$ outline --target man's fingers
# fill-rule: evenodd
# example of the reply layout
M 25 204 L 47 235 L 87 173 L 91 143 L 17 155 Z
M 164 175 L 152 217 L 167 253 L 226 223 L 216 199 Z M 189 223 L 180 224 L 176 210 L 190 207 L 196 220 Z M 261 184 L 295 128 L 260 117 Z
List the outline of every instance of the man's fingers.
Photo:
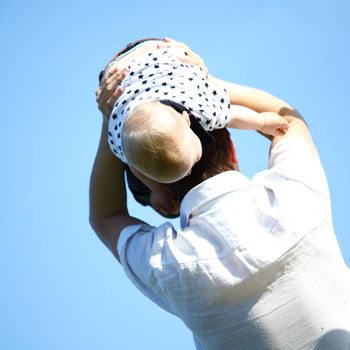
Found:
M 177 58 L 183 62 L 186 63 L 193 65 L 197 65 L 202 68 L 204 72 L 208 75 L 208 70 L 202 58 L 191 50 L 190 47 L 185 44 L 186 43 L 176 41 L 172 39 L 165 37 L 167 38 L 164 38 L 162 43 L 157 45 L 158 48 L 167 47 L 175 47 L 181 49 L 181 53 L 177 54 Z
M 177 55 L 178 59 L 185 63 L 199 66 L 205 73 L 207 77 L 208 74 L 208 70 L 202 58 L 201 57 L 190 50 L 189 51 L 185 51 L 182 55 Z
M 116 102 L 121 95 L 123 93 L 124 89 L 123 87 L 119 86 L 114 92 L 110 98 L 106 101 L 106 106 L 107 104 L 108 109 L 112 110 Z
M 101 88 L 99 87 L 98 87 L 95 92 L 96 98 L 96 100 L 99 96 L 101 92 Z
M 118 86 L 118 87 L 113 94 L 113 96 L 117 97 L 118 99 L 120 96 L 124 91 L 124 87 L 120 86 Z
M 107 78 L 108 78 L 110 77 L 118 71 L 118 67 L 115 66 L 115 67 L 110 68 L 110 69 L 107 74 Z
M 126 69 L 125 69 L 121 71 L 117 69 L 115 69 L 113 73 L 107 78 L 102 82 L 101 86 L 97 88 L 96 93 L 96 99 L 99 105 L 100 104 L 104 104 L 116 91 L 118 86 L 121 82 L 128 74 L 128 70 Z M 120 96 L 120 91 L 119 94 Z
M 120 70 L 116 70 L 111 76 L 106 79 L 102 86 L 102 89 L 105 89 L 104 88 L 111 92 L 112 91 L 122 82 L 122 80 L 126 78 L 129 72 L 127 69 L 125 69 L 121 71 Z
M 105 104 L 108 109 L 106 109 L 109 113 L 109 114 L 111 113 L 116 101 L 117 101 L 118 97 L 117 97 L 113 95 L 106 103 L 107 104 Z
M 162 43 L 157 45 L 158 48 L 167 47 L 173 46 L 178 47 L 184 50 L 185 51 L 190 51 L 190 49 L 185 43 L 176 41 L 172 39 L 168 38 L 165 38 Z
M 171 38 L 167 37 L 164 37 L 163 41 L 166 42 L 175 42 L 175 40 Z
M 97 88 L 96 93 L 96 99 L 98 106 L 99 110 L 105 115 L 109 115 L 111 112 L 117 100 L 121 95 L 125 89 L 119 85 L 122 80 L 128 75 L 128 71 L 126 70 L 121 71 L 115 70 L 113 74 L 104 81 L 101 85 L 101 87 Z

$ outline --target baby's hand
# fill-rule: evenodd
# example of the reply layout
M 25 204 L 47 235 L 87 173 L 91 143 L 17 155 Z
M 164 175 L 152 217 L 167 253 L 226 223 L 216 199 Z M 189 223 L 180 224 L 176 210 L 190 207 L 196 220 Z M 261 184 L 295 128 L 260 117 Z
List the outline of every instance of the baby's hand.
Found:
M 270 112 L 264 112 L 259 114 L 263 117 L 263 127 L 258 131 L 260 131 L 265 134 L 275 136 L 280 136 L 285 134 L 289 127 L 287 120 L 276 113 Z
M 152 192 L 151 195 L 150 199 L 150 203 L 153 209 L 163 216 L 168 217 L 174 217 L 178 216 L 180 207 L 178 202 L 175 199 L 170 192 L 168 192 L 164 187 L 164 190 L 161 190 L 156 192 Z
M 191 65 L 195 65 L 199 66 L 205 73 L 207 77 L 208 75 L 208 70 L 203 60 L 199 55 L 195 53 L 186 45 L 182 42 L 179 42 L 169 38 L 165 38 L 164 37 L 163 42 L 164 43 L 158 44 L 158 48 L 167 47 L 177 47 L 181 50 L 179 50 L 179 55 L 177 55 L 177 58 L 184 63 L 186 63 Z
M 96 90 L 96 101 L 98 105 L 99 110 L 102 112 L 104 119 L 108 122 L 109 117 L 111 113 L 115 103 L 120 96 L 123 92 L 123 88 L 120 86 L 118 86 L 121 82 L 128 74 L 128 70 L 126 69 L 121 70 L 117 68 L 112 68 L 107 74 L 107 76 L 103 78 L 100 85 Z

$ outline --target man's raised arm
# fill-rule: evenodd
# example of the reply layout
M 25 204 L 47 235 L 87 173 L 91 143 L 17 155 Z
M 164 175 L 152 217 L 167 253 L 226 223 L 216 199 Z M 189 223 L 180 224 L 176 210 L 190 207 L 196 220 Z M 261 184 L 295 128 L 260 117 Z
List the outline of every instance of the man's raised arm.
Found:
M 117 244 L 121 231 L 127 226 L 142 223 L 142 221 L 130 216 L 127 209 L 125 184 L 124 179 L 124 165 L 110 150 L 107 139 L 108 129 L 106 121 L 103 122 L 100 142 L 91 175 L 89 196 L 90 208 L 90 224 L 99 237 L 118 259 Z
M 317 151 L 306 123 L 302 115 L 289 104 L 286 102 L 269 93 L 259 89 L 227 82 L 209 75 L 209 79 L 218 85 L 226 89 L 229 95 L 231 104 L 240 105 L 251 109 L 259 113 L 270 112 L 276 113 L 285 118 L 288 122 L 289 126 L 288 130 L 284 135 L 280 135 L 273 137 L 266 135 L 272 142 L 272 148 L 282 139 L 288 137 L 299 137 L 305 140 L 313 149 Z

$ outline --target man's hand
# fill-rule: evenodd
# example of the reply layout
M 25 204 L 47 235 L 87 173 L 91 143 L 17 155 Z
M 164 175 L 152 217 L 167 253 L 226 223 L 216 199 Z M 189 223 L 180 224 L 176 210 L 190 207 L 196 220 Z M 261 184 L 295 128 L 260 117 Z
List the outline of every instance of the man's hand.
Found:
M 102 112 L 104 120 L 108 123 L 109 118 L 113 108 L 117 100 L 123 92 L 123 87 L 119 86 L 122 80 L 128 75 L 128 69 L 121 70 L 116 67 L 111 69 L 102 80 L 100 86 L 96 90 L 96 100 L 99 110 Z
M 208 75 L 208 70 L 203 60 L 199 55 L 195 53 L 185 44 L 166 37 L 161 44 L 158 44 L 158 48 L 165 47 L 177 47 L 182 50 L 180 54 L 176 57 L 184 63 L 192 65 L 196 65 L 199 66 L 205 73 L 207 77 Z

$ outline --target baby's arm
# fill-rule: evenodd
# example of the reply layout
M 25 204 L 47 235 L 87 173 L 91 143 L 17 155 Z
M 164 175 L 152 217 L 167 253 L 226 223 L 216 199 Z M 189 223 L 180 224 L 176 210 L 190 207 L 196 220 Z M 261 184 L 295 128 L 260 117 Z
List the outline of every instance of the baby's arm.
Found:
M 231 105 L 230 112 L 230 121 L 227 127 L 239 129 L 256 130 L 261 132 L 265 134 L 274 136 L 284 134 L 288 128 L 288 123 L 286 119 L 282 117 L 275 113 L 269 112 L 265 112 L 259 113 L 247 107 L 236 105 Z
M 224 81 L 209 75 L 208 79 L 218 85 L 226 89 L 229 95 L 231 105 L 235 104 L 249 108 L 259 113 L 264 112 L 272 112 L 282 115 L 281 111 L 290 110 L 294 109 L 286 102 L 280 99 L 265 91 L 250 87 L 232 83 Z

